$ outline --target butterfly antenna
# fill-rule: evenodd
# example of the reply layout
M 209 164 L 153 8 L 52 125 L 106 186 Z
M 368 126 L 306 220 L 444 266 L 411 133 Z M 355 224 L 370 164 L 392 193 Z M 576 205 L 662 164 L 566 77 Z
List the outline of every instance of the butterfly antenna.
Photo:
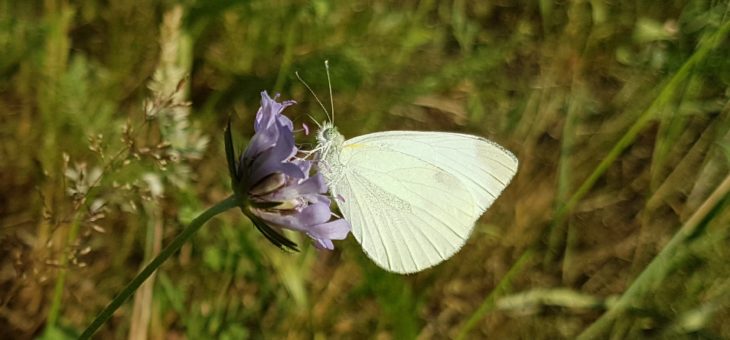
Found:
M 307 115 L 316 125 L 320 130 L 322 127 L 322 126 L 311 114 L 307 114 Z
M 330 75 L 329 69 L 329 65 L 328 60 L 325 60 L 326 73 L 327 75 L 329 91 L 330 100 L 331 108 L 331 114 L 332 118 L 331 120 L 332 124 L 334 124 L 334 120 L 335 114 L 333 100 L 333 94 Z
M 333 116 L 332 118 L 327 110 L 323 104 L 311 88 L 300 76 L 298 72 L 299 71 L 295 71 L 295 75 L 299 80 L 309 91 L 314 97 L 317 102 L 324 111 L 327 116 L 327 118 L 331 121 L 333 120 Z

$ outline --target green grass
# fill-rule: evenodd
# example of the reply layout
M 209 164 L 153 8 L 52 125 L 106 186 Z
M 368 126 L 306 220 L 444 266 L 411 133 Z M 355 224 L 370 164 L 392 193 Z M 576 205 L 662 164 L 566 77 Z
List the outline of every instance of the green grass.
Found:
M 0 338 L 74 338 L 154 255 L 166 245 L 201 211 L 231 194 L 221 136 L 229 115 L 238 141 L 249 139 L 261 89 L 300 102 L 286 113 L 299 125 L 325 115 L 294 74 L 296 70 L 327 103 L 326 59 L 330 64 L 338 127 L 347 137 L 393 129 L 456 131 L 486 136 L 513 151 L 521 161 L 517 177 L 480 222 L 466 246 L 448 262 L 413 276 L 387 274 L 369 261 L 352 238 L 338 243 L 335 252 L 319 252 L 300 237 L 303 252 L 289 255 L 273 247 L 236 211 L 225 213 L 202 228 L 98 333 L 99 337 L 276 338 L 614 338 L 728 338 L 730 310 L 729 211 L 730 109 L 730 4 L 720 1 L 507 2 L 455 1 L 356 2 L 318 1 L 188 1 L 178 6 L 170 2 L 0 1 L 0 158 Z M 302 145 L 313 143 L 311 136 L 299 135 Z

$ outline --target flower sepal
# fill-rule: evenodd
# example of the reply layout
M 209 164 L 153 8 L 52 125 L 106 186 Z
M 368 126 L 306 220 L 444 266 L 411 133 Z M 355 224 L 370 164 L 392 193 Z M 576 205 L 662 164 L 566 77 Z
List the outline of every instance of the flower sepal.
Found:
M 249 206 L 260 209 L 270 209 L 279 206 L 282 202 L 254 202 L 249 199 L 249 194 L 244 190 L 246 189 L 241 177 L 239 167 L 244 165 L 236 162 L 232 136 L 230 118 L 224 134 L 225 144 L 225 149 L 231 183 L 241 211 L 249 218 L 257 229 L 273 244 L 282 249 L 299 252 L 297 244 L 279 233 L 267 224 L 260 218 L 251 212 Z
M 267 210 L 265 209 L 272 209 L 280 207 L 285 202 L 275 202 L 277 201 L 271 202 L 263 202 L 249 201 L 250 206 L 254 208 Z
M 264 220 L 253 214 L 250 210 L 245 207 L 241 207 L 241 209 L 245 215 L 249 218 L 257 229 L 273 244 L 283 250 L 287 250 L 296 252 L 300 252 L 299 251 L 297 244 L 284 236 L 275 230 L 267 224 Z
M 242 199 L 239 186 L 240 180 L 238 174 L 238 166 L 235 159 L 235 154 L 232 137 L 231 128 L 231 123 L 229 118 L 224 134 L 226 158 L 232 187 L 236 196 L 240 199 Z

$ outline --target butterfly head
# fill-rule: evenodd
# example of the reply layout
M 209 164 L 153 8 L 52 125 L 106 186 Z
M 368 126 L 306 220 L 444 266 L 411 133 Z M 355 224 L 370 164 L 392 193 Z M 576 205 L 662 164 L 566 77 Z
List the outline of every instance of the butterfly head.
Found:
M 317 134 L 317 142 L 321 145 L 330 145 L 328 144 L 341 145 L 344 141 L 344 137 L 340 134 L 335 126 L 330 122 L 324 122 L 319 130 Z

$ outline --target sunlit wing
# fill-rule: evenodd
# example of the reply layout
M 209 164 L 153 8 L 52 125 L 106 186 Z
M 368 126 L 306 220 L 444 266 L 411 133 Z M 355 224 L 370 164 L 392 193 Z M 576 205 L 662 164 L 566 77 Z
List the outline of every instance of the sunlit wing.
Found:
M 345 147 L 341 154 L 345 166 L 340 178 L 331 189 L 339 199 L 338 204 L 344 216 L 352 224 L 352 232 L 368 256 L 377 264 L 387 270 L 400 273 L 410 273 L 419 271 L 439 263 L 451 256 L 461 248 L 468 238 L 475 222 L 478 217 L 471 194 L 458 178 L 423 160 L 396 151 L 379 148 L 375 145 L 363 144 L 352 148 Z
M 457 177 L 467 188 L 472 194 L 480 214 L 487 210 L 509 183 L 517 171 L 518 161 L 513 154 L 497 144 L 481 137 L 465 134 L 438 132 L 390 131 L 368 134 L 353 138 L 345 143 L 345 149 L 353 148 L 357 149 L 358 145 L 370 145 L 377 148 L 386 149 L 412 156 L 441 169 Z

